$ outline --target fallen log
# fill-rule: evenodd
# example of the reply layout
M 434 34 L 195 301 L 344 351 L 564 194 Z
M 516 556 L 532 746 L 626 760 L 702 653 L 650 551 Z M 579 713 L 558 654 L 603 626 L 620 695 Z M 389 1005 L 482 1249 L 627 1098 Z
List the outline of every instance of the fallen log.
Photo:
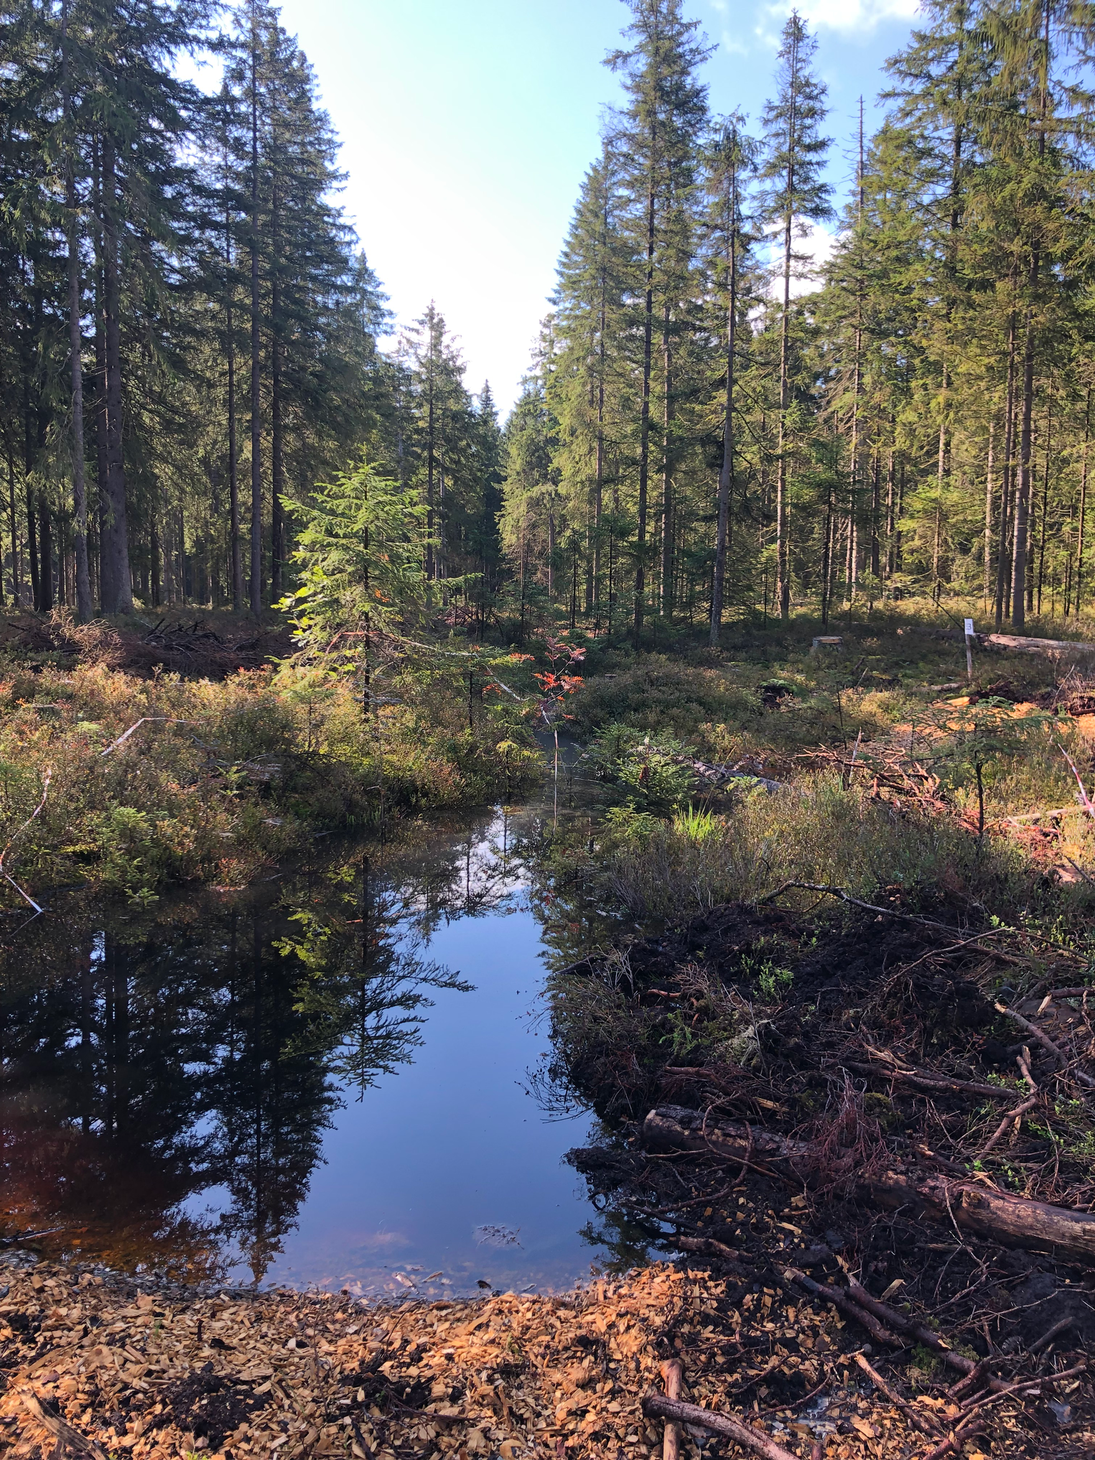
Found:
M 878 1205 L 893 1209 L 910 1206 L 919 1214 L 1013 1246 L 1045 1252 L 1095 1267 L 1095 1215 L 1056 1207 L 975 1182 L 923 1170 L 894 1168 L 865 1173 L 858 1186 L 862 1195 Z M 758 1157 L 779 1174 L 809 1184 L 819 1153 L 813 1144 L 742 1124 L 707 1120 L 702 1112 L 674 1106 L 652 1109 L 643 1125 L 643 1140 L 648 1149 L 698 1151 L 732 1163 L 751 1162 Z
M 1078 641 L 1064 641 L 996 633 L 980 636 L 981 642 L 1012 651 L 1045 654 L 1055 653 L 1068 654 L 1095 654 L 1095 644 Z

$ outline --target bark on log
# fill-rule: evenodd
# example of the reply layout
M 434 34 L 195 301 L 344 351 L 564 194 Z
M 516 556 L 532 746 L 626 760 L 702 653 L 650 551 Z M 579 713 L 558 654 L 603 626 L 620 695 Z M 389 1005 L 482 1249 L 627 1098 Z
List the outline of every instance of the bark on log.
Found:
M 918 1170 L 887 1169 L 867 1175 L 861 1183 L 861 1194 L 879 1205 L 891 1208 L 911 1206 L 920 1214 L 1014 1246 L 1048 1252 L 1066 1259 L 1095 1267 L 1095 1215 L 1056 1207 L 973 1182 Z M 705 1120 L 703 1112 L 668 1105 L 650 1111 L 643 1125 L 644 1143 L 651 1149 L 678 1149 L 705 1152 L 731 1163 L 760 1158 L 770 1168 L 793 1178 L 807 1181 L 816 1151 L 811 1144 L 741 1124 Z
M 769 1460 L 797 1460 L 791 1453 L 754 1427 L 732 1416 L 708 1410 L 690 1403 L 672 1400 L 661 1394 L 654 1392 L 647 1395 L 642 1402 L 643 1413 L 648 1417 L 670 1419 L 729 1438 Z
M 1032 653 L 1052 653 L 1095 654 L 1095 644 L 1078 641 L 1062 641 L 1040 638 L 994 633 L 983 637 L 982 642 L 1008 650 Z

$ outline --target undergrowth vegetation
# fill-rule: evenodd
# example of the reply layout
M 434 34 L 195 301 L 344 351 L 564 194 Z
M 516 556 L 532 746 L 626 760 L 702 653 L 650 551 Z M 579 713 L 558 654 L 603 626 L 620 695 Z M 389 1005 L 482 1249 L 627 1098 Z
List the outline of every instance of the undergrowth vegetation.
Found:
M 98 664 L 29 666 L 13 659 L 0 669 L 0 845 L 4 854 L 5 902 L 59 883 L 90 880 L 139 900 L 151 898 L 162 883 L 199 878 L 237 887 L 320 832 L 369 828 L 391 813 L 414 813 L 517 794 L 542 773 L 542 760 L 521 714 L 505 701 L 470 695 L 457 670 L 407 663 L 389 684 L 385 702 L 365 714 L 352 682 L 292 663 L 233 674 L 218 682 L 159 672 L 145 679 Z

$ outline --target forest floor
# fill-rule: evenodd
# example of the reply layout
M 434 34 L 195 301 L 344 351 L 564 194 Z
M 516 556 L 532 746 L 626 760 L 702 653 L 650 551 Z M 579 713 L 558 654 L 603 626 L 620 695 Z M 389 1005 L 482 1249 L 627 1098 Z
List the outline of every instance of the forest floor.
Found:
M 604 1460 L 662 1454 L 664 1423 L 643 1413 L 643 1397 L 662 1387 L 666 1360 L 683 1361 L 687 1402 L 742 1416 L 771 1455 L 808 1456 L 820 1445 L 830 1460 L 905 1460 L 929 1448 L 918 1427 L 953 1424 L 958 1404 L 928 1395 L 905 1409 L 866 1383 L 856 1358 L 870 1352 L 858 1331 L 824 1304 L 694 1269 L 658 1265 L 557 1298 L 486 1293 L 479 1301 L 365 1307 L 345 1295 L 213 1292 L 154 1286 L 72 1267 L 12 1268 L 0 1310 L 0 1355 L 6 1386 L 0 1402 L 0 1452 L 28 1460 L 49 1454 L 158 1460 L 180 1456 L 343 1456 L 350 1460 L 432 1456 Z M 1074 1424 L 1058 1427 L 1051 1447 L 1032 1452 L 1018 1423 L 1028 1395 L 1000 1397 L 993 1416 L 1006 1445 L 992 1454 L 1088 1455 L 1095 1435 Z M 1091 1399 L 1091 1380 L 1075 1376 L 1042 1386 L 1043 1401 L 1075 1412 Z M 814 1402 L 788 1407 L 786 1393 L 805 1384 Z M 702 1431 L 685 1430 L 683 1451 L 697 1455 Z M 735 1457 L 759 1452 L 720 1441 L 717 1453 Z

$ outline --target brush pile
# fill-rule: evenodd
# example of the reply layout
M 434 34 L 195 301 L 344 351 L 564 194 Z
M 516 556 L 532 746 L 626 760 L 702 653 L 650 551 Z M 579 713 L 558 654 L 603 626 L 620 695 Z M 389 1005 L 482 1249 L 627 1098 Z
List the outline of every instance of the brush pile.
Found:
M 776 1308 L 828 1305 L 854 1332 L 861 1378 L 916 1424 L 931 1455 L 970 1453 L 1065 1456 L 1073 1435 L 1094 1425 L 1095 1397 L 1084 1355 L 1095 1334 L 1095 1030 L 1086 956 L 991 928 L 979 934 L 900 912 L 900 888 L 877 907 L 818 886 L 819 902 L 835 893 L 849 910 L 844 924 L 821 927 L 768 906 L 724 906 L 661 938 L 644 940 L 557 976 L 553 1018 L 558 1046 L 570 1059 L 554 1073 L 623 1133 L 617 1143 L 571 1154 L 605 1216 L 605 1239 L 701 1257 Z M 798 1415 L 811 1392 L 812 1368 L 802 1374 Z
M 234 620 L 212 625 L 207 620 L 160 617 L 154 622 L 127 621 L 122 627 L 101 620 L 79 625 L 68 610 L 61 609 L 44 618 L 32 614 L 5 621 L 0 641 L 32 661 L 36 655 L 56 664 L 94 664 L 146 678 L 163 669 L 190 678 L 201 677 L 219 680 L 237 671 L 259 669 L 273 656 L 289 652 L 291 645 L 285 628 L 273 630 Z

